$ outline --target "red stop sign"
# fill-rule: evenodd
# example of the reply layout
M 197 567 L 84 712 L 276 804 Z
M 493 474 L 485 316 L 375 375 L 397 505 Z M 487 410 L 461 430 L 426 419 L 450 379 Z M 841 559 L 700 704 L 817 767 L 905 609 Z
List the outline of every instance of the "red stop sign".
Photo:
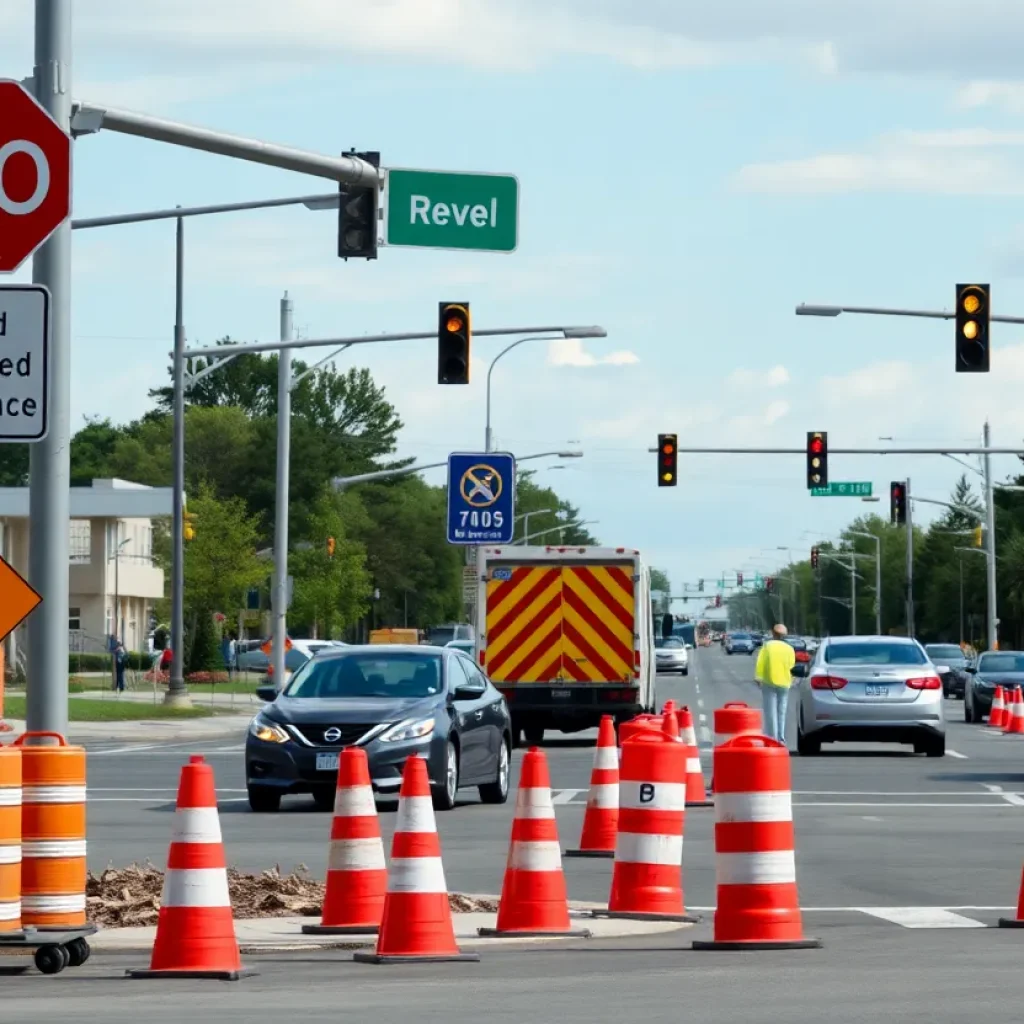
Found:
M 67 219 L 71 211 L 71 139 L 20 83 L 12 80 L 0 80 L 0 273 L 13 272 Z

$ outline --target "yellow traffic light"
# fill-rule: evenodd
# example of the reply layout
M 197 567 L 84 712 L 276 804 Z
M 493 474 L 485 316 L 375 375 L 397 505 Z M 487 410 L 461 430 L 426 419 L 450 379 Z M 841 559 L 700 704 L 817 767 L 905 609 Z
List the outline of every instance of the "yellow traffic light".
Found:
M 183 539 L 187 542 L 194 540 L 196 533 L 194 523 L 195 515 L 185 512 L 183 515 Z
M 983 545 L 983 527 L 979 525 L 975 528 L 973 532 L 974 546 L 980 549 Z
M 336 548 L 336 542 L 334 537 L 327 537 L 326 547 L 328 558 L 333 558 Z
M 966 312 L 970 314 L 976 313 L 979 309 L 981 305 L 981 301 L 977 295 L 973 293 L 970 293 L 964 297 L 963 307 Z

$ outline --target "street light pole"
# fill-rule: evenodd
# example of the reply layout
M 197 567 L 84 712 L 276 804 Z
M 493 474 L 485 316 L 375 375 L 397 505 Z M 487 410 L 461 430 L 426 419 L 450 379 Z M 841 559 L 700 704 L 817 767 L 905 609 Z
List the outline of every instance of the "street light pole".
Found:
M 275 512 L 272 651 L 271 655 L 275 686 L 283 687 L 285 679 L 288 572 L 290 462 L 290 439 L 292 372 L 292 350 L 285 344 L 292 340 L 293 328 L 293 304 L 286 291 L 280 303 L 280 339 L 282 346 L 279 353 L 278 384 L 276 481 Z
M 997 606 L 995 516 L 994 493 L 990 454 L 987 450 L 984 459 L 984 468 L 986 499 L 987 541 L 986 545 L 987 557 L 987 605 L 988 609 L 987 644 L 989 650 L 998 650 L 998 619 Z M 990 424 L 985 420 L 983 440 L 986 449 L 990 449 Z
M 491 381 L 494 368 L 497 362 L 508 353 L 520 345 L 528 341 L 541 341 L 560 340 L 564 335 L 553 335 L 549 337 L 541 336 L 532 336 L 520 338 L 503 349 L 493 358 L 489 366 L 486 379 L 485 452 L 490 453 L 493 449 L 493 436 L 491 424 Z
M 881 536 L 864 531 L 850 531 L 851 535 L 864 537 L 873 540 L 876 546 L 876 554 L 875 558 L 876 568 L 875 601 L 876 635 L 882 635 L 882 615 L 881 604 L 882 600 L 881 577 Z
M 906 483 L 906 625 L 908 638 L 913 638 L 915 633 L 914 600 L 913 593 L 913 521 L 910 479 L 908 475 Z

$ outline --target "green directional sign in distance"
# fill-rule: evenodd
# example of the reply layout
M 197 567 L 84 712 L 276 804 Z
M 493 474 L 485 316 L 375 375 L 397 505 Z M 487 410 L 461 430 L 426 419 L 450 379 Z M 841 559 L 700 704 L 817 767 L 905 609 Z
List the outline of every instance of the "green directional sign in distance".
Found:
M 872 482 L 831 482 L 826 488 L 812 488 L 810 492 L 811 496 L 835 496 L 858 497 L 872 497 Z
M 519 182 L 515 176 L 509 175 L 391 169 L 387 172 L 385 237 L 387 245 L 394 246 L 501 252 L 512 252 L 517 248 L 518 233 Z

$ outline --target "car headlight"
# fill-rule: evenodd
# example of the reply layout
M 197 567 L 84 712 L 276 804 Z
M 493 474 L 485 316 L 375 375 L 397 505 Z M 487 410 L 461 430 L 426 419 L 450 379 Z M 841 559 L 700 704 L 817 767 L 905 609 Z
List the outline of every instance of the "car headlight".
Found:
M 424 738 L 432 734 L 435 727 L 435 722 L 433 718 L 427 719 L 407 719 L 395 724 L 382 733 L 379 738 L 383 742 L 405 741 Z
M 252 719 L 249 728 L 250 734 L 260 740 L 275 743 L 285 743 L 291 739 L 282 727 L 259 714 Z

